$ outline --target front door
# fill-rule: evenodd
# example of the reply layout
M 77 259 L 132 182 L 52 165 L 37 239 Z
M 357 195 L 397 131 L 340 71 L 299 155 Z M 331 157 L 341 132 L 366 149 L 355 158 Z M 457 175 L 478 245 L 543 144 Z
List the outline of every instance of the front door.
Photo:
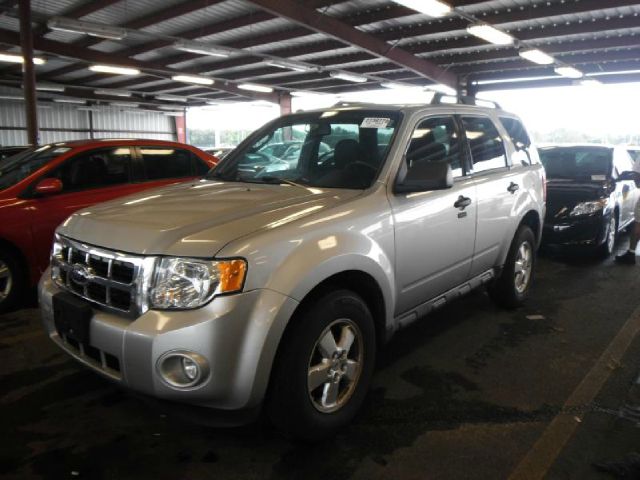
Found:
M 451 189 L 410 193 L 394 194 L 390 199 L 395 226 L 397 305 L 397 316 L 465 281 L 469 274 L 474 248 L 477 208 L 475 188 L 472 180 L 465 176 L 465 155 L 459 131 L 452 115 L 440 115 L 424 118 L 416 124 L 402 167 L 408 170 L 422 162 L 449 162 L 454 174 L 454 185 Z

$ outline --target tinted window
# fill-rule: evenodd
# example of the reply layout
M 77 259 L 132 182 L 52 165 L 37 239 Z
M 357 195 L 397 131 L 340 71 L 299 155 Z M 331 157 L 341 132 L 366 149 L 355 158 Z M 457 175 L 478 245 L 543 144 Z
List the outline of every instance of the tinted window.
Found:
M 506 167 L 507 161 L 503 141 L 497 129 L 491 120 L 486 117 L 464 117 L 463 115 L 462 120 L 468 142 L 470 147 L 474 171 L 478 172 L 498 168 Z
M 640 149 L 629 149 L 628 152 L 634 162 L 638 162 L 640 159 Z
M 603 179 L 611 176 L 612 168 L 612 149 L 603 147 L 547 147 L 539 149 L 540 157 L 545 168 L 546 172 L 548 178 L 562 178 L 575 179 L 585 177 L 595 179 Z
M 60 179 L 63 184 L 64 191 L 71 191 L 113 186 L 129 182 L 129 172 L 131 160 L 131 150 L 128 146 L 111 148 L 99 149 L 81 153 L 71 158 L 49 176 Z
M 140 149 L 147 180 L 155 180 L 193 176 L 191 165 L 191 153 L 185 150 L 171 147 L 140 147 Z
M 431 117 L 421 122 L 414 131 L 406 155 L 407 171 L 425 162 L 448 162 L 451 166 L 454 177 L 463 176 L 463 158 L 458 135 L 456 131 L 454 119 L 450 116 L 444 117 Z
M 196 155 L 191 152 L 192 162 L 194 166 L 194 171 L 196 176 L 203 176 L 209 171 L 211 167 L 203 160 Z
M 7 158 L 0 160 L 0 190 L 7 188 L 21 181 L 52 160 L 69 151 L 69 147 L 58 147 L 50 145 L 46 145 L 35 149 L 30 149 Z
M 522 123 L 518 119 L 506 117 L 499 117 L 512 142 L 517 151 L 526 153 L 523 155 L 519 156 L 519 161 L 524 165 L 530 165 L 536 162 L 536 156 L 532 154 L 530 150 L 531 144 L 530 138 Z M 516 162 L 514 159 L 514 165 Z

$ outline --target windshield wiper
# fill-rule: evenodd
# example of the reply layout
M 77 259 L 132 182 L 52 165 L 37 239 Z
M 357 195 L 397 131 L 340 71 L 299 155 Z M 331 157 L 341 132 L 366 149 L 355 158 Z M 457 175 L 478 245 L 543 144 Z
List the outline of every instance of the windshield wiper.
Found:
M 290 180 L 274 176 L 264 176 L 259 178 L 264 182 L 262 183 L 281 184 L 286 184 L 300 188 L 307 189 L 308 187 Z

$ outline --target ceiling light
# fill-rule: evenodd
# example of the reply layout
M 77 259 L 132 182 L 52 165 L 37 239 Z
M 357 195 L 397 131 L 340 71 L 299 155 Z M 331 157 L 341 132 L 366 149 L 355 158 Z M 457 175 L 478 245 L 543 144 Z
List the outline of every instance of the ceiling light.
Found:
M 185 107 L 176 105 L 158 105 L 157 108 L 162 110 L 175 111 L 183 111 Z
M 90 36 L 113 40 L 120 40 L 127 36 L 127 31 L 123 28 L 113 27 L 106 25 L 81 21 L 59 17 L 54 17 L 47 22 L 47 27 L 52 30 L 63 31 L 67 32 L 85 34 Z
M 300 72 L 306 72 L 314 70 L 317 70 L 317 67 L 299 62 L 290 61 L 284 60 L 272 60 L 270 59 L 266 61 L 267 65 L 283 69 L 288 69 Z
M 561 67 L 557 67 L 553 70 L 559 75 L 569 78 L 582 78 L 584 74 L 580 71 L 572 67 L 567 66 L 563 66 Z
M 443 2 L 436 0 L 393 0 L 397 3 L 414 10 L 432 17 L 441 17 L 447 15 L 452 11 L 452 7 Z
M 177 96 L 169 95 L 156 95 L 154 98 L 158 100 L 167 101 L 187 102 L 187 98 Z
M 289 92 L 291 96 L 296 97 L 318 97 L 327 96 L 325 93 L 313 91 L 293 91 Z
M 170 78 L 174 81 L 185 83 L 190 83 L 204 85 L 212 85 L 214 82 L 214 80 L 210 78 L 192 75 L 175 75 Z
M 66 88 L 62 85 L 57 84 L 53 83 L 38 83 L 36 86 L 36 90 L 41 91 L 60 92 L 64 92 Z
M 350 73 L 346 72 L 336 71 L 332 71 L 329 73 L 330 77 L 347 81 L 358 83 L 363 83 L 367 82 L 367 78 L 363 76 Z
M 94 94 L 99 95 L 107 96 L 126 97 L 131 97 L 133 93 L 125 90 L 109 89 L 97 89 L 99 90 L 94 90 Z
M 258 92 L 265 93 L 269 93 L 273 92 L 273 88 L 271 87 L 261 85 L 246 83 L 244 83 L 237 86 L 239 89 Z
M 385 88 L 392 89 L 400 89 L 407 88 L 410 86 L 401 83 L 393 82 L 383 82 L 379 85 Z
M 554 64 L 554 58 L 542 51 L 538 49 L 528 49 L 519 51 L 519 55 L 523 58 L 537 64 L 545 65 Z
M 222 57 L 228 57 L 233 51 L 220 47 L 214 46 L 210 46 L 204 43 L 183 41 L 179 41 L 172 45 L 175 49 L 186 52 L 204 55 Z
M 104 65 L 92 65 L 88 67 L 90 71 L 101 73 L 107 73 L 125 75 L 136 75 L 140 74 L 140 70 L 135 68 L 123 67 Z
M 8 95 L 0 95 L 0 99 L 7 100 L 24 100 L 24 97 L 17 95 L 10 95 L 6 94 Z
M 579 85 L 584 86 L 599 86 L 603 84 L 599 81 L 595 79 L 583 79 L 578 81 Z
M 20 55 L 4 53 L 0 53 L 0 61 L 4 62 L 15 63 L 24 63 L 24 58 Z M 37 57 L 33 57 L 33 64 L 37 65 L 41 65 L 47 62 L 43 58 Z
M 138 107 L 139 104 L 138 103 L 130 102 L 111 102 L 110 104 L 111 106 L 120 107 Z
M 467 28 L 467 32 L 488 42 L 498 45 L 506 45 L 514 43 L 514 38 L 510 35 L 487 24 L 477 24 L 475 25 L 471 25 Z
M 76 99 L 64 98 L 54 98 L 53 101 L 59 103 L 78 104 L 83 105 L 87 104 L 85 100 Z
M 447 95 L 453 95 L 453 96 L 457 95 L 457 90 L 452 87 L 442 84 L 432 84 L 434 85 L 429 85 L 425 88 L 433 91 Z

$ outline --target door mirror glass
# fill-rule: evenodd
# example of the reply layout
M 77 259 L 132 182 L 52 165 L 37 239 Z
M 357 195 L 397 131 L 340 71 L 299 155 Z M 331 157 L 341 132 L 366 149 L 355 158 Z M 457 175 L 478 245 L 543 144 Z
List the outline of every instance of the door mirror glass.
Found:
M 620 173 L 617 179 L 617 180 L 622 181 L 633 181 L 637 184 L 635 185 L 640 185 L 640 173 L 633 171 L 625 171 L 621 173 Z
M 447 189 L 453 187 L 453 173 L 449 162 L 416 162 L 407 173 L 403 181 L 395 185 L 394 191 L 397 193 L 404 193 Z
M 50 195 L 58 193 L 63 190 L 63 183 L 59 179 L 55 178 L 47 178 L 42 180 L 37 184 L 35 188 L 35 192 L 41 195 Z

